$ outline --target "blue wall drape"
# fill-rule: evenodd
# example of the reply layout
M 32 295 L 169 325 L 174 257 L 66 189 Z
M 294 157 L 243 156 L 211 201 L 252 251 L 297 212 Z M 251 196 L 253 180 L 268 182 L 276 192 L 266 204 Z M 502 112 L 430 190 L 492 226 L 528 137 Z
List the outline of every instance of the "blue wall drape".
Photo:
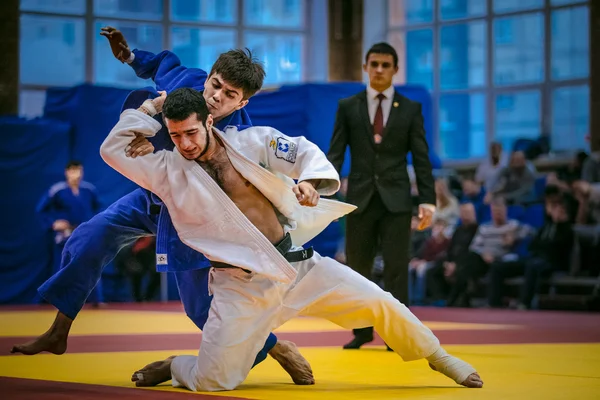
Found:
M 0 218 L 2 229 L 0 229 L 0 304 L 13 303 L 31 303 L 36 296 L 36 288 L 49 276 L 52 260 L 52 236 L 50 232 L 43 229 L 41 221 L 35 213 L 37 203 L 52 184 L 64 179 L 64 169 L 69 159 L 69 149 L 71 124 L 59 121 L 46 119 L 27 120 L 14 117 L 0 117 L 0 180 L 4 189 L 0 201 Z

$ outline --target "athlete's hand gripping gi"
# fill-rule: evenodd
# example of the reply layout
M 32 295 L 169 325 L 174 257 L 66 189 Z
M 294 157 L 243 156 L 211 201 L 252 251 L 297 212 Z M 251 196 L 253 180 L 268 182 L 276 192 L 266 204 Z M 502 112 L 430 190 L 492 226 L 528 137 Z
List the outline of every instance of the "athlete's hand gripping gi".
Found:
M 165 360 L 164 364 L 170 371 L 175 386 L 184 386 L 192 390 L 216 391 L 234 389 L 243 381 L 252 367 L 253 355 L 261 346 L 269 332 L 299 314 L 326 318 L 348 329 L 374 326 L 386 342 L 406 361 L 426 358 L 435 369 L 468 387 L 481 387 L 482 383 L 474 368 L 444 351 L 430 329 L 425 326 L 403 305 L 376 285 L 336 261 L 318 255 L 298 261 L 288 261 L 245 216 L 209 175 L 194 161 L 187 160 L 177 152 L 159 152 L 135 159 L 126 157 L 124 149 L 137 132 L 150 137 L 160 128 L 155 120 L 139 111 L 127 109 L 100 149 L 103 159 L 116 170 L 141 185 L 154 191 L 163 198 L 182 240 L 214 261 L 240 267 L 236 268 L 214 268 L 211 272 L 210 289 L 214 296 L 203 334 L 199 356 L 180 356 Z M 300 246 L 322 231 L 331 221 L 352 211 L 355 207 L 342 203 L 321 199 L 315 207 L 302 207 L 292 189 L 296 180 L 322 179 L 318 190 L 325 195 L 333 194 L 339 187 L 339 179 L 335 170 L 316 146 L 302 138 L 290 138 L 271 128 L 257 127 L 245 131 L 244 135 L 236 134 L 234 129 L 223 132 L 213 130 L 223 143 L 233 167 L 268 199 L 279 212 L 296 246 Z

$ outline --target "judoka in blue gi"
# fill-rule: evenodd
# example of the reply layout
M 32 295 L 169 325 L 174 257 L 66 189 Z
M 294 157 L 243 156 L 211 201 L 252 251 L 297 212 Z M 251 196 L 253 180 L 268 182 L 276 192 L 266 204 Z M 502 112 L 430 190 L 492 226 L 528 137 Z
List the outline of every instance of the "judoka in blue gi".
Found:
M 206 322 L 212 299 L 208 292 L 208 276 L 210 263 L 204 256 L 181 242 L 173 226 L 167 209 L 156 195 L 140 188 L 115 202 L 105 210 L 77 228 L 66 243 L 62 258 L 61 269 L 38 289 L 39 295 L 58 309 L 57 317 L 48 331 L 33 341 L 13 347 L 11 351 L 30 355 L 45 351 L 60 355 L 66 351 L 68 334 L 72 323 L 101 277 L 102 270 L 115 256 L 122 247 L 145 235 L 157 235 L 157 271 L 162 272 L 174 272 L 180 296 L 188 316 L 201 330 Z M 125 100 L 123 109 L 137 108 L 147 99 L 158 95 L 157 90 L 169 92 L 184 86 L 202 91 L 216 127 L 223 129 L 228 126 L 235 126 L 241 129 L 253 125 L 244 108 L 251 96 L 261 89 L 265 74 L 263 67 L 248 51 L 234 50 L 221 54 L 208 75 L 205 70 L 184 67 L 176 55 L 168 51 L 155 54 L 135 49 L 131 52 L 121 32 L 111 27 L 105 27 L 100 33 L 108 39 L 115 57 L 131 66 L 139 78 L 154 80 L 157 88 L 146 88 L 134 91 Z M 276 335 L 270 334 L 264 346 L 257 354 L 254 365 L 264 360 L 268 354 L 275 358 L 290 375 L 296 384 L 314 384 L 311 367 L 291 342 L 277 340 Z M 133 157 L 146 154 L 151 150 L 172 150 L 174 146 L 165 127 L 152 138 L 150 145 L 138 142 L 130 144 L 129 155 Z M 156 121 L 163 122 L 158 115 Z
M 44 194 L 37 207 L 37 212 L 45 229 L 53 232 L 53 255 L 52 274 L 57 273 L 61 266 L 61 255 L 67 241 L 76 227 L 90 219 L 101 210 L 95 186 L 83 180 L 84 167 L 79 161 L 72 160 L 65 166 L 65 180 L 52 185 L 48 191 Z M 103 302 L 101 279 L 89 297 L 91 303 L 98 304 Z

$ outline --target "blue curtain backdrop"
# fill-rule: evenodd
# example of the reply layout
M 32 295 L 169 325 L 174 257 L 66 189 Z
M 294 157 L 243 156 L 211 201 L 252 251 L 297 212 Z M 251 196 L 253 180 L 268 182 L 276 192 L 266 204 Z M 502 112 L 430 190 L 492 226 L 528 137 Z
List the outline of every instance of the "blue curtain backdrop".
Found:
M 5 188 L 0 210 L 3 228 L 0 232 L 0 304 L 36 302 L 36 289 L 48 277 L 51 260 L 50 235 L 42 229 L 35 211 L 36 205 L 44 192 L 54 183 L 64 179 L 64 168 L 69 159 L 78 159 L 85 166 L 85 179 L 96 186 L 104 207 L 134 189 L 135 185 L 106 165 L 99 156 L 99 146 L 119 118 L 120 109 L 129 90 L 86 85 L 48 90 L 43 118 L 32 120 L 9 117 L 0 118 L 0 176 Z M 253 97 L 247 107 L 254 125 L 270 125 L 291 136 L 305 136 L 326 152 L 332 134 L 338 100 L 358 93 L 366 87 L 359 83 L 340 83 L 336 84 L 313 84 L 285 86 L 276 91 L 261 93 Z M 427 91 L 419 87 L 403 86 L 396 89 L 404 95 L 422 103 L 428 141 L 433 149 L 431 100 Z M 341 233 L 339 225 L 335 222 L 311 243 L 323 255 L 334 256 Z M 105 285 L 105 296 L 108 300 L 123 299 L 123 280 L 118 285 Z M 439 159 L 431 152 L 431 158 L 435 167 L 440 167 Z M 345 162 L 341 176 L 348 175 L 349 162 Z M 115 273 L 110 267 L 108 273 Z M 176 291 L 170 291 L 176 297 Z
M 2 223 L 0 231 L 0 303 L 29 303 L 35 300 L 37 286 L 45 280 L 50 272 L 52 260 L 52 233 L 42 229 L 41 222 L 35 212 L 37 203 L 52 184 L 64 179 L 64 169 L 70 157 L 69 150 L 71 138 L 71 127 L 69 123 L 46 119 L 26 120 L 14 117 L 1 117 L 0 122 L 0 134 L 2 138 L 0 148 L 0 180 L 4 188 L 0 201 L 0 219 Z

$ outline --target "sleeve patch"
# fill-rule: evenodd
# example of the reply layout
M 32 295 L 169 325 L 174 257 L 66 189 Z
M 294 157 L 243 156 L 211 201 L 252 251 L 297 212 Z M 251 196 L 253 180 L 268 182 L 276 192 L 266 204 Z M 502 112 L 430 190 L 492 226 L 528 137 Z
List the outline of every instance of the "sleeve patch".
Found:
M 294 143 L 282 137 L 278 137 L 270 141 L 270 147 L 274 149 L 275 155 L 276 157 L 284 160 L 291 163 L 295 163 L 297 154 L 297 145 Z

